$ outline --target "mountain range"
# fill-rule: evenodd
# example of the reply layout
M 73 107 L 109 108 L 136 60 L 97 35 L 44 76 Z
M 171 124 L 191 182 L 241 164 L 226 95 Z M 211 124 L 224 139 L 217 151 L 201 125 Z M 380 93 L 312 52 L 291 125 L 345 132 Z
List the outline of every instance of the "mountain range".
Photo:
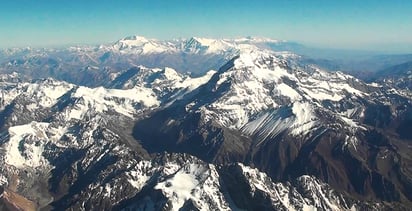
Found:
M 9 210 L 289 210 L 410 210 L 412 203 L 412 93 L 404 81 L 411 80 L 407 64 L 397 68 L 401 74 L 387 70 L 366 81 L 339 71 L 326 71 L 318 64 L 312 64 L 303 56 L 285 49 L 295 44 L 289 42 L 262 38 L 216 39 L 196 38 L 162 41 L 131 35 L 112 44 L 88 47 L 81 46 L 62 49 L 3 49 L 0 54 L 0 177 L 0 209 Z

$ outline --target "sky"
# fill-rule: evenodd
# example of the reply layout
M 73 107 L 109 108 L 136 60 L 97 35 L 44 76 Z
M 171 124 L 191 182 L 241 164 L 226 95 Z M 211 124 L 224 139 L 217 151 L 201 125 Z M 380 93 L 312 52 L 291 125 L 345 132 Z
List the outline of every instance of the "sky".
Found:
M 19 47 L 41 47 L 60 46 L 80 44 L 98 44 L 114 42 L 119 39 L 132 35 L 139 35 L 151 38 L 162 39 L 187 38 L 192 36 L 218 38 L 229 38 L 249 36 L 266 37 L 277 39 L 293 41 L 314 47 L 389 51 L 400 52 L 412 52 L 412 1 L 406 0 L 277 0 L 260 1 L 256 0 L 219 0 L 101 0 L 1 0 L 0 5 L 0 48 Z

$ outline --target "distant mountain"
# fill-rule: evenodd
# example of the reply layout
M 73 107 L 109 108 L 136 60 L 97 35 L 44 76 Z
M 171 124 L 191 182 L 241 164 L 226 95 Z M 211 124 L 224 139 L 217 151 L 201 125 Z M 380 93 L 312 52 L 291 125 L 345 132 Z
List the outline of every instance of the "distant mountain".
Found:
M 313 48 L 298 44 L 294 45 L 288 42 L 280 46 L 282 46 L 281 50 L 293 52 L 301 56 L 301 63 L 314 64 L 324 69 L 331 71 L 341 71 L 355 76 L 364 80 L 369 80 L 371 76 L 380 71 L 391 67 L 397 65 L 408 62 L 412 60 L 412 54 L 385 54 L 380 52 L 348 50 Z M 272 50 L 279 50 L 275 46 Z
M 412 90 L 412 61 L 411 61 L 409 62 L 408 62 L 386 68 L 377 72 L 371 77 L 367 80 L 372 81 L 377 81 L 381 83 L 386 85 L 390 85 L 394 86 L 398 88 Z
M 238 54 L 239 50 L 256 48 L 270 50 L 278 52 L 283 51 L 292 52 L 301 56 L 300 63 L 315 64 L 324 69 L 332 71 L 342 71 L 367 80 L 376 71 L 412 60 L 412 54 L 396 55 L 385 55 L 375 52 L 312 48 L 298 43 L 280 40 L 275 40 L 266 38 L 248 37 L 233 39 L 216 39 L 193 37 L 188 39 L 162 40 L 151 39 L 136 35 L 121 39 L 113 43 L 96 46 L 82 46 L 52 49 L 43 48 L 17 48 L 0 50 L 0 73 L 10 74 L 14 72 L 18 72 L 26 77 L 35 79 L 51 77 L 71 83 L 95 87 L 103 85 L 107 81 L 110 74 L 141 65 L 151 68 L 158 68 L 171 67 L 181 73 L 189 72 L 195 76 L 200 76 L 210 70 L 216 70 Z

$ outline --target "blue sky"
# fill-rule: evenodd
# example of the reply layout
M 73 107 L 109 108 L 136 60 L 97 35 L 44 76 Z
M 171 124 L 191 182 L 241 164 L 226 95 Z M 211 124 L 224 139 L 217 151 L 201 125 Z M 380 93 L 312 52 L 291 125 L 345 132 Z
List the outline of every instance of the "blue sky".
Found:
M 162 1 L 150 0 L 99 0 L 1 0 L 0 5 L 0 48 L 29 46 L 38 47 L 43 47 L 78 44 L 92 44 L 112 42 L 127 36 L 136 34 L 152 38 L 165 39 L 196 36 L 218 38 L 225 37 L 260 36 L 294 41 L 316 47 L 357 49 L 404 52 L 412 52 L 412 1 L 406 0 L 394 0 L 390 1 L 382 0 L 316 0 L 252 1 L 182 0 L 166 0 Z

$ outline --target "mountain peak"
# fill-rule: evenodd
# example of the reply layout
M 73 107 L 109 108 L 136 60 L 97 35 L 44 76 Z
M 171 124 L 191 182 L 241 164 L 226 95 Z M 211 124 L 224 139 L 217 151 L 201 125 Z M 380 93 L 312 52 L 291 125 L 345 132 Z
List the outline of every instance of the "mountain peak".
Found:
M 115 43 L 117 44 L 121 44 L 125 46 L 141 46 L 149 42 L 150 42 L 150 40 L 142 36 L 134 35 L 133 36 L 129 36 L 120 40 Z
M 203 38 L 197 37 L 193 37 L 189 39 L 184 43 L 183 48 L 185 51 L 195 53 L 199 53 L 199 52 L 208 54 L 211 53 L 227 52 L 227 51 L 231 52 L 232 50 L 236 49 L 236 45 L 233 43 L 226 40 L 221 39 Z
M 245 37 L 234 39 L 235 42 L 240 43 L 246 43 L 244 42 L 251 43 L 275 43 L 284 42 L 286 41 L 282 41 L 270 38 L 264 37 L 260 37 L 248 36 L 246 37 Z
M 131 35 L 133 36 L 129 36 L 122 39 L 123 40 L 131 40 L 138 41 L 147 42 L 148 40 L 146 37 L 138 35 Z
M 218 41 L 217 39 L 208 38 L 194 37 L 190 37 L 192 38 L 188 39 L 190 43 L 190 41 L 195 41 L 199 43 L 203 46 L 209 46 Z

